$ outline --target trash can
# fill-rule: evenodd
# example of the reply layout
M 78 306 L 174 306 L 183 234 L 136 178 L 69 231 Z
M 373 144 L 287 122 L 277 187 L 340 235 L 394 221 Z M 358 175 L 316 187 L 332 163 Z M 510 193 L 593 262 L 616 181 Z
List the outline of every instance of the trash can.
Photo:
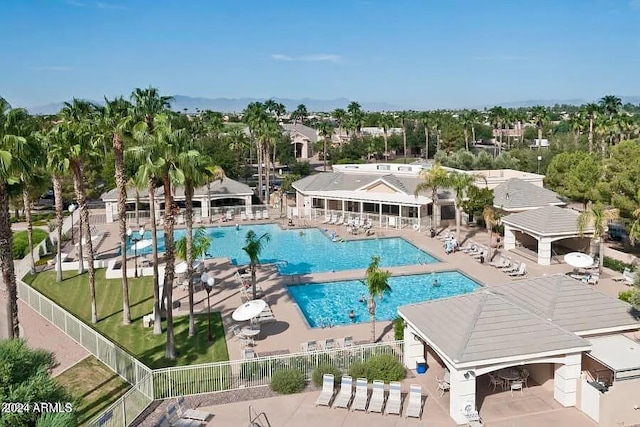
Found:
M 427 369 L 426 362 L 426 361 L 423 357 L 419 357 L 417 358 L 416 359 L 416 370 L 417 374 L 425 374 Z

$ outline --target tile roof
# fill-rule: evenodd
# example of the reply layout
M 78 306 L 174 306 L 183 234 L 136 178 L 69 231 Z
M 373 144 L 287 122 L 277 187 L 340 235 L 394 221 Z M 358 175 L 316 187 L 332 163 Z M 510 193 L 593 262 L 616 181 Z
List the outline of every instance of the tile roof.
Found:
M 569 235 L 579 235 L 578 228 L 578 217 L 579 213 L 569 208 L 563 208 L 556 206 L 547 206 L 539 208 L 511 214 L 506 216 L 501 219 L 502 223 L 527 230 L 542 236 Z M 590 234 L 594 230 L 592 226 L 587 226 L 584 231 L 584 234 Z
M 571 332 L 581 332 L 586 335 L 590 331 L 602 329 L 619 328 L 627 329 L 640 328 L 639 318 L 640 312 L 627 303 L 607 295 L 589 285 L 584 284 L 568 276 L 559 274 L 534 278 L 511 282 L 491 287 L 492 291 L 529 310 L 542 318 L 551 320 L 557 325 Z
M 533 208 L 551 205 L 564 205 L 566 204 L 557 193 L 523 180 L 516 178 L 512 178 L 507 181 L 498 185 L 494 189 L 494 206 L 504 210 L 509 211 Z
M 237 195 L 249 195 L 253 194 L 252 188 L 245 184 L 226 177 L 221 181 L 213 181 L 210 186 L 212 196 Z M 117 201 L 117 189 L 115 188 L 101 195 L 102 201 Z M 207 191 L 207 185 L 196 188 L 194 192 L 194 196 L 206 195 Z M 184 197 L 184 187 L 176 187 L 174 196 L 180 199 Z M 127 199 L 135 199 L 135 188 L 127 187 Z M 143 201 L 148 198 L 148 193 L 146 189 L 142 189 L 138 191 L 139 198 Z M 162 198 L 164 194 L 162 186 L 156 189 L 156 198 Z
M 589 343 L 576 335 L 542 318 L 504 297 L 493 292 L 486 287 L 475 292 L 459 296 L 398 307 L 398 312 L 456 364 L 462 364 L 493 359 L 505 359 L 523 357 L 533 354 L 548 352 L 560 354 L 570 349 L 588 349 Z
M 297 124 L 283 124 L 281 125 L 285 132 L 290 134 L 296 132 L 301 134 L 307 138 L 312 142 L 318 141 L 318 136 L 316 130 L 310 127 L 301 124 L 295 123 Z

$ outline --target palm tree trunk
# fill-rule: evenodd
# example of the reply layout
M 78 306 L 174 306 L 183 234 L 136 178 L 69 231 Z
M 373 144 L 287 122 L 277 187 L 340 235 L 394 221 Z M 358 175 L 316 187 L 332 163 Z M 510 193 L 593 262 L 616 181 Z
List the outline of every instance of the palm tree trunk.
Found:
M 17 296 L 17 288 L 12 251 L 12 234 L 9 210 L 9 201 L 6 187 L 4 182 L 0 182 L 0 268 L 4 285 L 8 294 L 7 299 L 8 333 L 8 339 L 19 338 L 19 326 Z
M 406 130 L 406 126 L 403 120 L 403 142 L 404 158 L 404 162 L 406 165 L 407 161 L 407 145 Z
M 376 306 L 375 299 L 375 295 L 371 294 L 370 293 L 368 305 L 368 309 L 370 316 L 370 324 L 371 338 L 371 342 L 374 343 L 376 342 L 375 321 L 375 312 Z
M 126 184 L 124 174 L 123 147 L 123 142 L 119 134 L 114 133 L 112 141 L 115 160 L 115 180 L 118 192 L 117 206 L 119 219 L 119 231 L 121 255 L 121 271 L 123 299 L 123 317 L 122 321 L 125 326 L 131 324 L 127 269 L 127 229 L 126 206 Z M 136 219 L 137 217 L 137 208 L 138 204 L 136 199 Z
M 257 298 L 256 281 L 256 270 L 257 266 L 255 261 L 251 260 L 250 266 L 252 283 L 252 296 L 254 300 Z
M 165 268 L 165 278 L 163 290 L 166 297 L 166 306 L 167 338 L 165 352 L 165 358 L 171 360 L 175 360 L 175 345 L 173 325 L 173 311 L 172 291 L 174 279 L 174 266 L 175 262 L 174 253 L 174 239 L 173 235 L 175 218 L 174 211 L 174 205 L 171 190 L 171 183 L 168 174 L 164 174 L 163 181 L 165 204 L 164 231 L 166 267 Z
M 326 136 L 325 135 L 323 142 L 323 171 L 326 172 L 327 168 L 327 162 L 326 158 L 327 146 Z M 386 149 L 386 137 L 385 139 L 385 151 Z
M 208 209 L 207 209 L 209 217 L 209 224 L 213 223 L 212 222 L 213 214 L 212 216 L 211 196 L 211 181 L 209 178 L 207 181 L 207 199 Z
M 134 206 L 135 212 L 136 225 L 139 227 L 140 226 L 139 205 L 139 198 L 140 200 L 139 192 L 137 187 L 134 188 L 135 194 L 135 202 Z M 125 190 L 125 199 L 126 197 L 126 188 Z
M 589 132 L 588 136 L 589 152 L 590 154 L 593 150 L 593 118 L 590 117 L 589 120 Z
M 61 177 L 57 175 L 52 175 L 52 182 L 54 193 L 55 209 L 55 213 L 57 228 L 57 237 L 56 270 L 56 281 L 61 283 L 63 279 L 62 272 L 62 238 L 63 218 L 62 187 L 62 181 Z
M 162 325 L 161 296 L 159 290 L 159 281 L 157 241 L 157 230 L 155 206 L 155 187 L 153 178 L 150 178 L 148 182 L 149 207 L 150 211 L 151 234 L 152 246 L 152 257 L 154 300 L 154 335 L 158 335 L 162 334 Z
M 91 320 L 94 325 L 98 320 L 96 301 L 95 279 L 94 254 L 89 221 L 89 212 L 86 204 L 86 200 L 84 184 L 85 180 L 83 163 L 76 162 L 72 165 L 75 191 L 80 213 L 80 221 L 83 235 L 85 239 L 88 256 L 89 287 L 91 302 Z M 77 244 L 80 249 L 83 245 L 81 239 Z M 79 259 L 80 264 L 84 264 L 84 258 Z
M 461 219 L 461 215 L 462 213 L 459 205 L 456 203 L 455 209 L 456 219 L 456 242 L 460 242 L 460 237 Z
M 472 125 L 471 127 L 472 133 L 472 137 L 474 143 L 476 140 L 476 136 L 475 125 Z
M 270 158 L 270 144 L 267 142 L 265 145 L 265 151 L 264 155 L 266 170 L 266 181 L 264 197 L 264 203 L 268 204 L 270 191 L 270 169 L 271 169 L 269 164 Z
M 195 336 L 194 298 L 193 277 L 193 233 L 193 203 L 192 201 L 194 189 L 192 183 L 187 181 L 185 184 L 185 205 L 186 209 L 185 213 L 186 231 L 186 253 L 187 271 L 188 293 L 189 315 L 189 337 Z
M 598 269 L 599 267 L 599 273 L 602 274 L 603 272 L 604 262 L 605 240 L 605 236 L 600 236 L 599 241 L 599 264 Z
M 487 257 L 487 261 L 491 260 L 492 258 L 492 243 L 493 227 L 492 227 L 489 225 L 486 226 L 489 228 L 489 240 Z
M 465 127 L 463 131 L 464 133 L 465 142 L 465 146 L 467 153 L 469 150 L 469 144 L 468 133 L 468 129 Z
M 31 199 L 29 193 L 29 187 L 25 182 L 23 190 L 23 201 L 25 214 L 27 225 L 27 231 L 28 243 L 30 259 L 30 271 L 33 275 L 35 272 L 35 258 L 33 253 L 34 249 L 33 242 L 33 228 L 31 210 Z
M 428 126 L 425 125 L 424 127 L 425 137 L 425 159 L 428 159 L 429 157 L 429 130 Z
M 258 196 L 262 199 L 263 195 L 263 179 L 262 156 L 262 145 L 258 139 L 257 144 L 257 148 L 256 150 L 258 166 L 258 185 L 257 192 Z

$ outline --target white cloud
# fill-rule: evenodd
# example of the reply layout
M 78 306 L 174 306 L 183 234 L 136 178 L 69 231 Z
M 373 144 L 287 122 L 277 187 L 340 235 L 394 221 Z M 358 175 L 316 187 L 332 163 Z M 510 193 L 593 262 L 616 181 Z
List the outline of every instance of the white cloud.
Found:
M 73 70 L 73 67 L 65 66 L 35 66 L 30 68 L 35 71 L 62 72 L 69 71 Z
M 128 8 L 124 6 L 116 4 L 110 3 L 98 2 L 97 1 L 96 6 L 101 9 L 120 10 L 127 10 Z
M 340 55 L 332 54 L 313 54 L 305 55 L 294 57 L 288 55 L 280 54 L 272 54 L 271 58 L 275 60 L 284 61 L 310 62 L 332 62 L 336 63 L 341 62 L 342 58 Z

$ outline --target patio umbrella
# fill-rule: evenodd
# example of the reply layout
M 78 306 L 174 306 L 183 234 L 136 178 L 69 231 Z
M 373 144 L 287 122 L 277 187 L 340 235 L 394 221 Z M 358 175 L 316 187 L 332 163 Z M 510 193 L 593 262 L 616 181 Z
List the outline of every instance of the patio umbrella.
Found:
M 130 250 L 141 250 L 151 246 L 153 242 L 149 239 L 145 239 L 137 242 L 133 245 L 131 246 Z
M 585 268 L 590 266 L 594 264 L 594 260 L 591 256 L 578 252 L 572 252 L 565 255 L 564 259 L 567 264 L 575 268 Z
M 183 261 L 175 266 L 174 271 L 175 273 L 180 274 L 186 273 L 187 269 L 187 263 Z M 197 270 L 201 263 L 200 261 L 194 261 L 193 264 L 193 268 Z
M 257 316 L 264 310 L 266 306 L 266 302 L 263 300 L 257 299 L 259 300 L 253 300 L 243 304 L 235 310 L 232 314 L 232 318 L 236 321 L 246 321 L 251 319 Z

